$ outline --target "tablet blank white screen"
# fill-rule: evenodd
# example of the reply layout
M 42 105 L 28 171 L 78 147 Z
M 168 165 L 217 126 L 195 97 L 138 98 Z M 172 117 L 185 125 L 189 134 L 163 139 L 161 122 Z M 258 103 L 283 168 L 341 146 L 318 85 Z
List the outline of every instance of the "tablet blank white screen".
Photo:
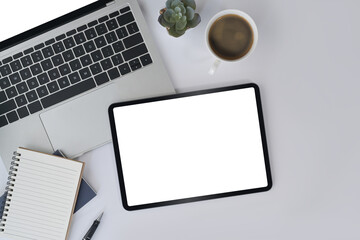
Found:
M 243 190 L 264 187 L 268 186 L 265 167 L 255 94 L 253 87 L 229 91 L 134 105 L 115 108 L 114 115 L 121 160 L 128 205 L 133 206 L 145 204 Z

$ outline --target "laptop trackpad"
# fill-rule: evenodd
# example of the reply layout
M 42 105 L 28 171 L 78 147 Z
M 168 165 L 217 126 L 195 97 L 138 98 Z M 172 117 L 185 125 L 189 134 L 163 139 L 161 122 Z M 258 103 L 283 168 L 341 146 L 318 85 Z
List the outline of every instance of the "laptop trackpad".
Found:
M 61 105 L 40 115 L 42 121 L 51 143 L 54 149 L 60 149 L 69 157 L 73 158 L 79 156 L 84 153 L 111 141 L 111 132 L 109 124 L 107 108 L 110 104 L 119 99 L 114 99 L 112 91 L 107 87 L 73 100 L 70 102 Z

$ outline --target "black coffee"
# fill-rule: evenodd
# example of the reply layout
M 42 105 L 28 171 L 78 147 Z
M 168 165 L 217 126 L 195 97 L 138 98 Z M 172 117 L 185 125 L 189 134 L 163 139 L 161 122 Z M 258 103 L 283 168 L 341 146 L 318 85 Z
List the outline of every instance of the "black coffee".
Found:
M 247 54 L 251 48 L 254 40 L 254 35 L 251 26 L 246 19 L 237 15 L 233 14 L 229 14 L 223 16 L 219 18 L 214 22 L 210 28 L 208 37 L 209 39 L 210 46 L 214 53 L 219 57 L 223 59 L 230 60 L 235 60 L 240 58 Z

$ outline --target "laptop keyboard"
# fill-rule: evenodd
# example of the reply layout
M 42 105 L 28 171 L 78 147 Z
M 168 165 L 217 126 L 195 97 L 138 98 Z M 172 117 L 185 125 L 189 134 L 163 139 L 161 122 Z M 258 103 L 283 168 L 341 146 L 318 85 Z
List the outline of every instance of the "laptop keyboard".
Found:
M 126 7 L 121 9 L 45 42 L 7 58 L 0 60 L 0 128 L 75 96 L 150 64 L 152 61 L 130 8 Z

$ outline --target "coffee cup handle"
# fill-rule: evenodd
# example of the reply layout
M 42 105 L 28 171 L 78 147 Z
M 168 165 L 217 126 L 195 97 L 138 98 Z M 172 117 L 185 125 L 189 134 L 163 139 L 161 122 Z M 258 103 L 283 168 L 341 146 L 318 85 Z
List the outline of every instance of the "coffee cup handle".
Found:
M 208 73 L 211 75 L 214 75 L 219 66 L 221 62 L 219 59 L 216 59 L 211 68 L 210 68 Z

